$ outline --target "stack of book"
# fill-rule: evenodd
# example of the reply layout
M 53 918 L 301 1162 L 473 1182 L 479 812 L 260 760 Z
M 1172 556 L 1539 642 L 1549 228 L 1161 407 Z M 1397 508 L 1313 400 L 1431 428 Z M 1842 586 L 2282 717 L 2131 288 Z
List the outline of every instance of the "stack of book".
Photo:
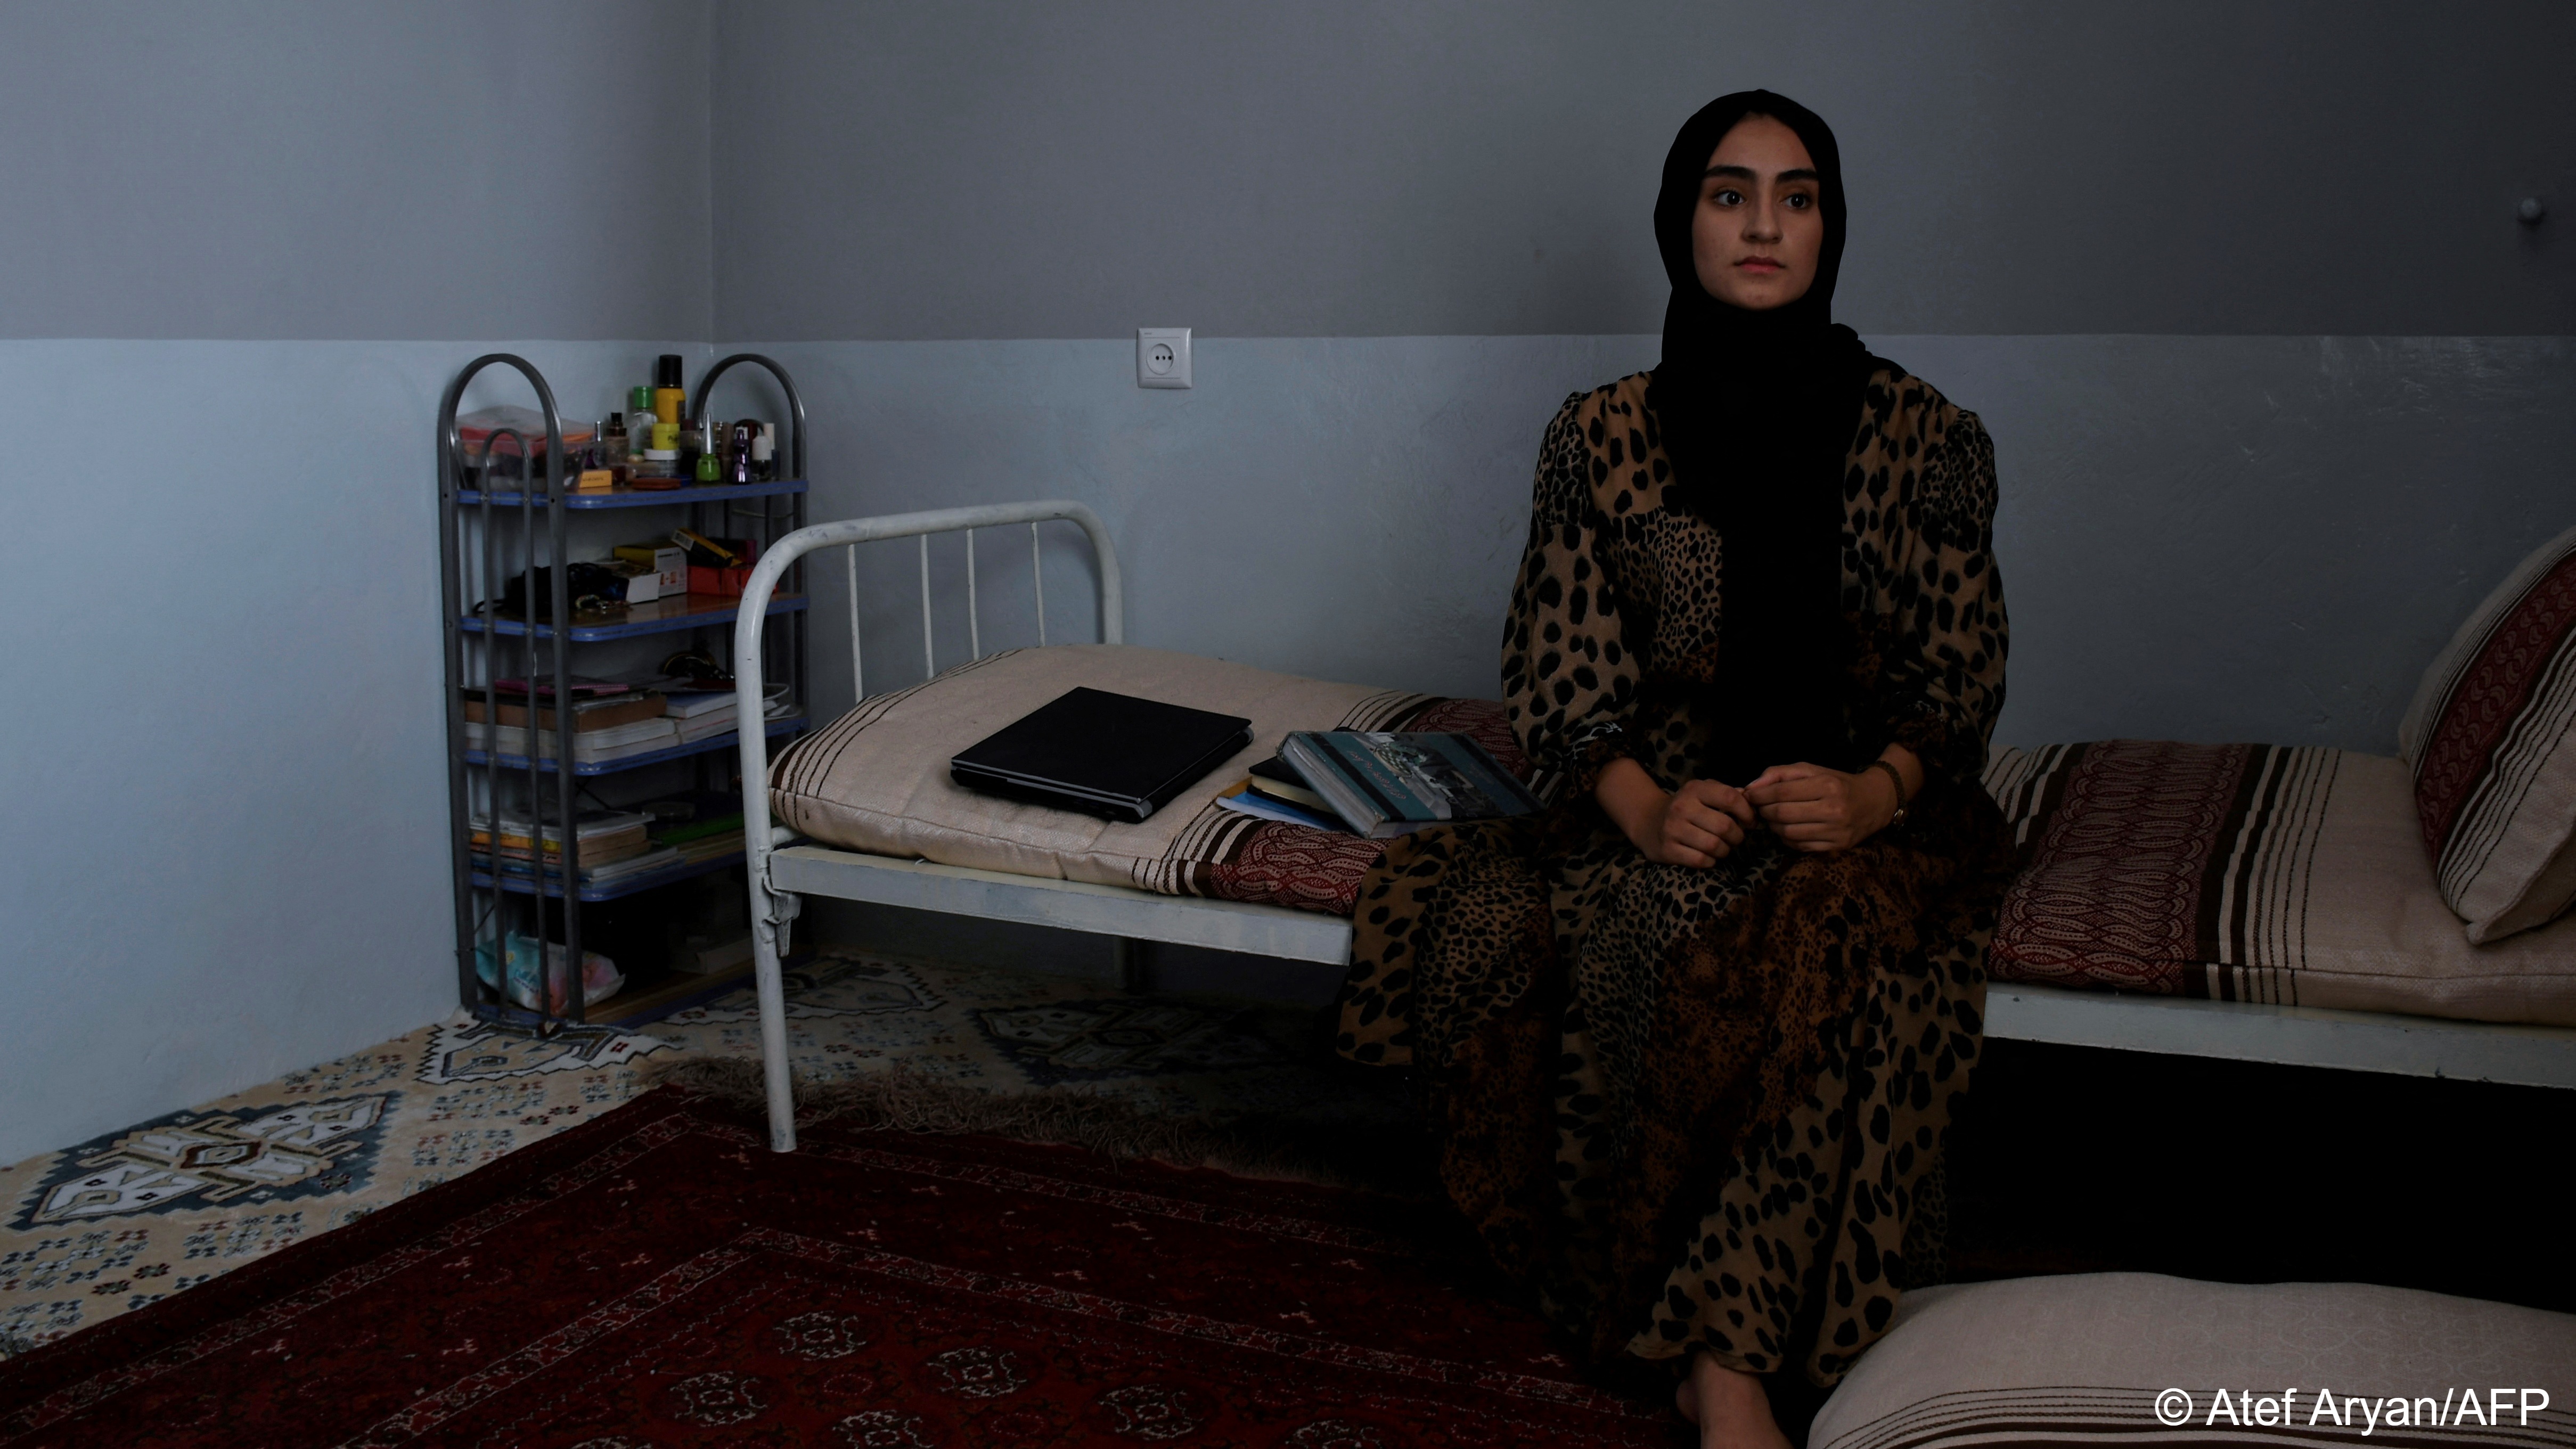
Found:
M 1374 838 L 1389 838 L 1438 824 L 1515 816 L 1539 810 L 1539 802 L 1471 736 L 1457 733 L 1331 731 L 1290 733 L 1278 756 L 1254 766 L 1252 776 L 1218 799 L 1219 806 L 1250 816 Z
M 696 692 L 669 696 L 667 714 L 675 723 L 679 743 L 686 744 L 734 731 L 738 706 L 736 696 L 729 692 Z
M 670 822 L 657 827 L 651 835 L 655 845 L 676 851 L 677 860 L 693 864 L 744 852 L 744 817 L 737 807 L 729 813 L 702 814 L 690 820 Z
M 586 886 L 604 884 L 680 864 L 682 853 L 650 837 L 651 818 L 641 813 L 588 809 L 575 819 L 580 882 Z M 537 874 L 539 854 L 546 879 L 559 881 L 562 874 L 562 831 L 551 821 L 540 831 L 533 822 L 504 813 L 499 823 L 499 874 L 528 880 Z M 494 843 L 492 822 L 487 815 L 472 820 L 472 846 L 475 866 L 489 873 L 493 868 Z
M 678 723 L 668 717 L 668 700 L 659 692 L 613 681 L 577 680 L 571 686 L 575 763 L 603 763 L 671 748 L 684 741 Z M 552 759 L 559 754 L 559 722 L 551 685 L 540 681 L 532 693 L 526 680 L 504 679 L 487 689 L 467 689 L 464 703 L 469 748 L 526 759 L 530 744 L 529 717 L 534 714 L 539 758 Z
M 1277 755 L 1251 766 L 1251 776 L 1218 796 L 1219 806 L 1243 815 L 1340 833 L 1350 833 L 1351 828 L 1321 795 L 1306 786 L 1300 776 Z
M 729 677 L 705 680 L 683 675 L 660 675 L 634 681 L 632 688 L 664 694 L 667 700 L 667 716 L 678 723 L 681 740 L 688 742 L 733 730 L 738 722 L 738 696 Z M 792 716 L 799 711 L 787 684 L 770 684 L 765 691 L 764 717 L 774 721 Z

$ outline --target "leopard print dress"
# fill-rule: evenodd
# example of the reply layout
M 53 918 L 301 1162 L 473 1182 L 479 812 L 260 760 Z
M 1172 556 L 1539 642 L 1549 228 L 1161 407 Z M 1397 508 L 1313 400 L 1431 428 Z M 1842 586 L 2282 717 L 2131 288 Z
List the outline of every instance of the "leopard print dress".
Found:
M 1531 759 L 1559 783 L 1541 816 L 1419 833 L 1396 841 L 1362 887 L 1337 1046 L 1352 1061 L 1414 1067 L 1424 1087 L 1445 1187 L 1499 1263 L 1533 1285 L 1545 1309 L 1594 1353 L 1683 1363 L 1697 1350 L 1756 1375 L 1792 1368 L 1829 1386 L 1886 1327 L 1909 1269 L 1907 1231 L 1921 1216 L 1949 1113 L 1979 1053 L 1983 954 L 2010 865 L 2004 822 L 1977 782 L 2002 695 L 2007 623 L 1989 544 L 1996 491 L 1990 445 L 1979 423 L 1915 378 L 1882 368 L 1869 385 L 1848 458 L 1842 599 L 1854 660 L 1842 707 L 1859 760 L 1903 743 L 1927 771 L 1906 823 L 1836 854 L 1797 854 L 1762 832 L 1706 870 L 1650 863 L 1593 802 L 1599 771 L 1614 758 L 1634 758 L 1668 790 L 1695 776 L 1716 652 L 1723 538 L 1677 497 L 1640 374 L 1569 399 L 1546 432 L 1528 545 L 1506 628 L 1502 676 L 1514 726 Z

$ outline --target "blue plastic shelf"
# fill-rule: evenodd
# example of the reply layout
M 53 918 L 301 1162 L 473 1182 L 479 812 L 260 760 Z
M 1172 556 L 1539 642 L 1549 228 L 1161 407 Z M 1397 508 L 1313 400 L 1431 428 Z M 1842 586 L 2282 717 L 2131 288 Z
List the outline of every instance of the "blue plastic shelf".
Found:
M 759 484 L 690 484 L 679 489 L 660 490 L 616 489 L 603 493 L 567 494 L 564 501 L 567 509 L 580 510 L 634 508 L 684 504 L 720 503 L 731 500 L 805 493 L 809 485 L 803 479 Z M 520 508 L 527 495 L 518 490 L 492 492 L 488 500 L 496 507 Z M 477 488 L 464 488 L 457 495 L 460 506 L 480 506 L 487 496 Z M 548 497 L 541 492 L 534 497 L 535 507 L 546 508 Z
M 744 863 L 746 852 L 737 851 L 730 854 L 580 888 L 577 899 L 587 904 L 613 900 Z M 497 888 L 512 894 L 535 895 L 536 883 L 531 877 L 504 875 Z M 472 882 L 477 888 L 494 889 L 494 879 L 488 871 L 477 866 L 472 872 Z M 545 881 L 544 896 L 561 899 L 563 885 L 559 877 Z
M 740 601 L 737 597 L 702 594 L 689 594 L 628 607 L 624 618 L 572 625 L 567 637 L 575 642 L 597 642 L 693 629 L 710 625 L 730 623 L 739 616 Z M 526 622 L 510 619 L 487 619 L 476 614 L 460 615 L 460 628 L 467 633 L 488 633 L 505 637 L 522 637 L 530 631 Z M 771 597 L 765 616 L 805 610 L 810 605 L 806 595 L 785 594 Z M 551 624 L 538 624 L 534 632 L 539 639 L 552 639 L 555 630 Z
M 729 731 L 664 750 L 600 762 L 576 761 L 573 772 L 577 777 L 605 775 L 722 749 L 733 749 L 738 743 L 738 731 Z M 809 724 L 806 716 L 798 715 L 769 720 L 763 733 L 772 738 L 803 730 Z M 529 763 L 524 756 L 505 754 L 498 757 L 501 768 L 525 772 Z M 464 760 L 472 767 L 493 763 L 483 750 L 467 749 Z M 558 764 L 553 758 L 540 758 L 539 773 L 554 774 Z

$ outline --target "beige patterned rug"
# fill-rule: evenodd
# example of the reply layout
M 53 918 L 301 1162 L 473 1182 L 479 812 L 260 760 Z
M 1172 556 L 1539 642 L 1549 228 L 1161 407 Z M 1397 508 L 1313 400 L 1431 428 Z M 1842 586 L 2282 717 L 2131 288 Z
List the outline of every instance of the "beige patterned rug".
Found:
M 684 1057 L 757 1058 L 757 1025 L 748 988 L 635 1031 L 592 1029 L 543 1043 L 461 1021 L 440 1024 L 222 1099 L 0 1168 L 0 1356 L 60 1337 L 171 1294 L 489 1162 L 618 1105 L 650 1086 L 649 1075 Z M 842 1083 L 888 1071 L 998 1094 L 1093 1092 L 1149 1116 L 1210 1123 L 1281 1118 L 1361 1136 L 1404 1132 L 1408 1114 L 1392 1083 L 1336 1069 L 1311 1040 L 1308 1014 L 1209 998 L 1123 996 L 1099 982 L 828 951 L 788 975 L 793 1070 L 808 1084 Z

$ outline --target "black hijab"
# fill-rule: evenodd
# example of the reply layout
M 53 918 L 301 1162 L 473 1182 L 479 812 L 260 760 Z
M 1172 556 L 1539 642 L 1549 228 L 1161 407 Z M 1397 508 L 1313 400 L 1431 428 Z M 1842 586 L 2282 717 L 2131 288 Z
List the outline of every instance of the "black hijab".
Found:
M 1851 329 L 1831 322 L 1831 305 L 1846 237 L 1846 209 L 1836 139 L 1821 118 L 1782 95 L 1755 89 L 1714 100 L 1687 121 L 1668 152 L 1654 214 L 1655 234 L 1671 286 L 1661 356 L 1648 395 L 1683 503 L 1715 526 L 1723 537 L 1720 647 L 1706 718 L 1716 729 L 1704 767 L 1707 775 L 1739 786 L 1770 765 L 1805 761 L 1843 769 L 1859 763 L 1841 710 L 1851 646 L 1840 608 L 1845 461 L 1861 415 L 1867 379 L 1880 365 Z M 1722 138 L 1745 117 L 1759 114 L 1779 120 L 1799 136 L 1817 170 L 1824 233 L 1815 278 L 1805 295 L 1774 310 L 1749 311 L 1719 302 L 1701 286 L 1693 258 L 1692 225 L 1710 158 Z

